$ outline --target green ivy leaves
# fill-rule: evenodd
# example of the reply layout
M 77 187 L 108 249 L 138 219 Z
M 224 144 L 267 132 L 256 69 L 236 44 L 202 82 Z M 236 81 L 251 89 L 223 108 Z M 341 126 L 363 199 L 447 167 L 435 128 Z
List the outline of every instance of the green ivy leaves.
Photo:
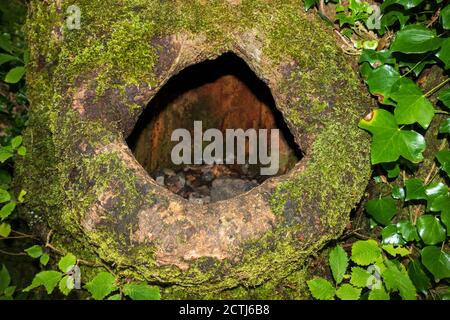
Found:
M 420 24 L 416 24 L 414 25 L 409 25 L 405 27 L 401 30 L 397 32 L 394 40 L 391 46 L 391 50 L 393 51 L 411 54 L 423 53 L 435 50 L 439 48 L 443 40 L 437 36 L 435 31 L 431 30 Z
M 373 217 L 377 222 L 384 225 L 388 225 L 397 212 L 395 200 L 390 197 L 383 197 L 385 198 L 375 199 L 369 200 L 364 206 L 369 215 Z
M 436 282 L 441 279 L 445 279 L 450 277 L 450 254 L 447 253 L 434 246 L 428 246 L 423 248 L 421 254 L 422 258 L 422 262 L 427 269 L 432 273 L 436 280 Z
M 371 149 L 371 160 L 373 164 L 388 162 L 393 162 L 399 159 L 400 156 L 416 164 L 424 159 L 422 153 L 425 150 L 426 144 L 422 135 L 412 130 L 401 130 L 392 114 L 382 109 L 376 109 L 368 116 L 360 121 L 359 127 L 368 131 L 373 135 Z

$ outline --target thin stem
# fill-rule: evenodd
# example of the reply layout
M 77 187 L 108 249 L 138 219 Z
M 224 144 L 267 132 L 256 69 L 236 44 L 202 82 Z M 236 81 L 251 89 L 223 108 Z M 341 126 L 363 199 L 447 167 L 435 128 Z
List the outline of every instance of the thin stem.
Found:
M 435 93 L 435 91 L 439 90 L 441 88 L 446 84 L 449 82 L 450 82 L 450 78 L 448 78 L 430 90 L 426 93 L 423 95 L 426 97 L 428 97 Z
M 7 255 L 14 256 L 26 256 L 27 254 L 23 252 L 15 253 L 5 251 L 0 249 L 0 253 Z

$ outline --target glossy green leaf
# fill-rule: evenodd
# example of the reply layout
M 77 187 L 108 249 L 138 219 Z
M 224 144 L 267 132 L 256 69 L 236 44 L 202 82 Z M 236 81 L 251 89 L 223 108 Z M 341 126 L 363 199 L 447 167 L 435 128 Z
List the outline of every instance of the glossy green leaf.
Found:
M 414 179 L 410 179 L 405 182 L 406 192 L 406 196 L 405 200 L 407 201 L 412 200 L 417 200 L 421 199 L 426 200 L 427 198 L 425 187 L 422 180 L 417 178 L 412 178 Z
M 404 188 L 398 186 L 394 186 L 391 193 L 392 197 L 393 198 L 397 200 L 403 200 L 405 197 L 405 192 Z
M 371 158 L 372 164 L 387 162 L 394 162 L 401 156 L 415 164 L 423 160 L 422 152 L 426 149 L 426 144 L 423 136 L 416 132 L 411 130 L 401 130 L 398 125 L 393 115 L 387 111 L 381 109 L 377 109 L 372 112 L 371 116 L 361 120 L 359 124 L 359 127 L 368 131 L 373 135 L 371 149 Z
M 446 38 L 442 43 L 440 50 L 436 53 L 436 56 L 444 63 L 445 69 L 449 69 L 450 67 L 450 38 Z
M 336 292 L 337 297 L 338 297 L 342 300 L 357 300 L 360 298 L 361 292 L 361 288 L 357 288 L 352 286 L 352 285 L 346 283 L 341 286 Z
M 398 222 L 396 226 L 398 231 L 401 235 L 404 240 L 408 242 L 413 241 L 419 241 L 420 239 L 415 226 L 413 225 L 411 221 L 407 220 L 403 220 Z
M 316 4 L 318 0 L 305 0 L 304 2 L 305 10 L 307 11 Z
M 429 278 L 424 271 L 422 267 L 422 264 L 417 260 L 411 260 L 409 264 L 408 265 L 408 274 L 414 285 L 418 291 L 426 295 L 431 286 L 431 283 Z
M 443 120 L 441 124 L 439 129 L 439 133 L 446 134 L 450 134 L 450 118 L 446 118 L 448 119 Z
M 434 245 L 440 243 L 446 239 L 446 233 L 444 228 L 440 222 L 439 219 L 432 215 L 421 215 L 417 220 L 416 224 L 419 235 L 425 244 L 430 245 Z
M 114 276 L 108 272 L 101 272 L 83 287 L 87 289 L 95 300 L 101 300 L 114 291 L 117 290 L 116 281 Z
M 30 286 L 27 287 L 22 291 L 27 292 L 35 288 L 40 286 L 44 286 L 48 294 L 51 294 L 56 286 L 57 286 L 62 277 L 62 273 L 55 271 L 42 271 L 35 275 L 35 276 Z
M 11 69 L 6 75 L 4 81 L 7 83 L 14 84 L 20 81 L 24 75 L 25 73 L 25 67 L 21 66 Z
M 441 250 L 441 249 L 435 246 L 428 246 L 424 248 L 423 247 L 421 255 L 423 265 L 432 273 L 435 278 L 436 283 L 437 282 L 442 279 L 450 278 L 450 254 Z
M 395 64 L 396 60 L 391 56 L 391 52 L 388 50 L 383 50 L 379 51 L 368 49 L 364 49 L 360 57 L 360 63 L 367 62 L 374 68 L 378 68 L 384 64 Z
M 415 7 L 422 3 L 425 0 L 385 0 L 381 6 L 381 10 L 385 10 L 388 7 L 392 5 L 397 4 L 402 6 L 406 9 L 410 9 Z
M 381 255 L 381 250 L 378 245 L 376 241 L 370 239 L 365 241 L 361 240 L 356 241 L 352 246 L 352 251 L 351 260 L 360 265 L 365 266 L 369 265 L 375 262 Z
M 368 201 L 364 206 L 369 215 L 373 217 L 378 223 L 385 225 L 389 224 L 391 220 L 395 215 L 397 210 L 396 206 L 396 202 L 390 197 L 385 197 L 380 199 L 373 199 Z
M 432 104 L 424 95 L 418 86 L 413 81 L 403 78 L 396 83 L 397 90 L 391 93 L 391 97 L 398 103 L 394 111 L 395 118 L 398 124 L 412 124 L 417 122 L 426 130 L 434 117 L 434 109 Z
M 395 263 L 389 260 L 385 260 L 387 269 L 381 274 L 387 289 L 391 291 L 398 291 L 403 300 L 416 300 L 416 290 L 413 284 L 406 271 L 399 269 Z
M 438 98 L 446 107 L 450 108 L 450 87 L 445 89 L 444 89 L 440 91 Z
M 338 284 L 343 281 L 343 277 L 347 269 L 348 263 L 348 258 L 347 254 L 344 249 L 340 246 L 338 245 L 332 250 L 331 251 L 329 257 L 329 262 L 332 272 L 334 278 L 337 284 Z
M 129 296 L 132 300 L 160 300 L 161 296 L 160 295 L 160 290 L 158 287 L 154 286 L 150 286 L 146 284 L 130 283 L 129 284 L 125 284 L 123 287 L 123 291 L 125 295 Z
M 311 293 L 314 298 L 320 300 L 331 300 L 334 298 L 335 294 L 335 289 L 331 283 L 325 279 L 321 278 L 317 278 L 312 280 L 307 281 L 308 286 Z
M 377 96 L 380 103 L 387 104 L 394 104 L 388 100 L 391 95 L 391 91 L 393 86 L 401 77 L 399 72 L 391 66 L 386 64 L 370 72 L 367 79 L 367 83 L 369 87 L 369 91 L 374 95 Z
M 435 199 L 436 199 L 441 196 L 447 196 L 449 190 L 447 185 L 441 182 L 438 182 L 434 183 L 429 184 L 426 189 L 427 201 L 427 210 L 436 211 L 440 211 L 443 209 L 439 208 L 432 209 L 432 205 Z
M 396 225 L 392 224 L 387 226 L 381 231 L 382 241 L 381 243 L 384 245 L 389 245 L 387 244 L 396 245 L 404 245 L 405 241 L 399 231 Z
M 445 149 L 447 150 L 442 150 L 437 153 L 436 156 L 437 159 L 441 165 L 441 169 L 444 171 L 450 176 L 450 149 Z
M 450 236 L 450 196 L 449 194 L 445 194 L 437 197 L 434 199 L 431 205 L 430 210 L 434 212 L 441 212 L 441 220 L 444 225 L 445 225 L 447 232 L 447 236 Z
M 450 5 L 448 5 L 442 9 L 440 15 L 441 23 L 444 29 L 448 30 L 449 28 L 450 30 Z
M 439 48 L 442 42 L 442 40 L 437 36 L 435 31 L 427 28 L 423 25 L 419 24 L 409 25 L 397 32 L 394 40 L 391 46 L 391 50 L 395 52 L 410 53 L 423 53 L 435 50 Z
M 38 245 L 34 245 L 26 249 L 25 250 L 25 251 L 30 257 L 35 258 L 39 258 L 43 253 L 42 247 Z

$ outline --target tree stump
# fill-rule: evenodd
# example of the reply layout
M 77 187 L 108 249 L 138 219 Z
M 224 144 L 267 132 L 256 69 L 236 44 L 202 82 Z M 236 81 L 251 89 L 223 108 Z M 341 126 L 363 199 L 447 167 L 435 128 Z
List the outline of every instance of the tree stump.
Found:
M 18 163 L 16 184 L 28 192 L 28 201 L 23 211 L 32 227 L 45 238 L 49 230 L 53 231 L 52 244 L 87 260 L 105 263 L 118 274 L 161 285 L 167 298 L 265 297 L 269 289 L 273 298 L 282 290 L 275 285 L 295 275 L 298 288 L 304 287 L 304 271 L 310 258 L 330 240 L 339 237 L 349 220 L 350 211 L 360 200 L 370 175 L 369 136 L 356 126 L 372 104 L 351 64 L 338 47 L 332 31 L 312 13 L 305 13 L 302 1 L 286 0 L 169 1 L 145 0 L 103 1 L 77 0 L 68 2 L 31 0 L 28 27 L 30 59 L 27 79 L 31 104 L 30 121 L 24 137 L 29 153 Z M 242 59 L 270 89 L 276 106 L 303 153 L 302 159 L 287 173 L 267 180 L 256 188 L 234 198 L 209 205 L 191 203 L 158 185 L 135 158 L 126 141 L 147 104 L 170 79 L 189 66 L 219 57 L 230 52 Z M 285 297 L 304 297 L 297 289 Z M 89 267 L 83 273 L 89 278 Z

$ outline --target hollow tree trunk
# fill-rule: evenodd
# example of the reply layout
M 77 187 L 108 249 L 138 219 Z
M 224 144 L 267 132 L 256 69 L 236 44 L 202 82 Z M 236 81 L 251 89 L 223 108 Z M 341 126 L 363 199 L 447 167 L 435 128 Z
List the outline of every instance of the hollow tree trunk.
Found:
M 52 230 L 54 244 L 85 259 L 105 262 L 119 274 L 164 285 L 164 297 L 304 297 L 304 271 L 309 257 L 331 240 L 339 236 L 349 219 L 349 212 L 361 198 L 370 173 L 369 156 L 369 136 L 357 127 L 358 120 L 367 112 L 371 104 L 355 73 L 335 42 L 332 32 L 312 14 L 306 14 L 300 1 L 161 1 L 143 0 L 105 1 L 49 1 L 31 0 L 28 25 L 30 60 L 28 78 L 31 113 L 25 137 L 28 153 L 17 166 L 17 184 L 28 191 L 29 200 L 25 212 L 31 225 L 44 237 Z M 271 89 L 275 102 L 304 156 L 288 174 L 269 179 L 261 185 L 238 197 L 208 205 L 189 203 L 155 183 L 134 157 L 125 142 L 146 105 L 169 79 L 188 66 L 214 58 L 231 51 L 244 60 L 257 76 Z M 77 5 L 69 12 L 81 12 L 80 29 L 74 28 L 73 13 L 66 14 L 69 5 Z M 291 288 L 283 291 L 282 283 Z M 89 278 L 89 268 L 83 273 Z

